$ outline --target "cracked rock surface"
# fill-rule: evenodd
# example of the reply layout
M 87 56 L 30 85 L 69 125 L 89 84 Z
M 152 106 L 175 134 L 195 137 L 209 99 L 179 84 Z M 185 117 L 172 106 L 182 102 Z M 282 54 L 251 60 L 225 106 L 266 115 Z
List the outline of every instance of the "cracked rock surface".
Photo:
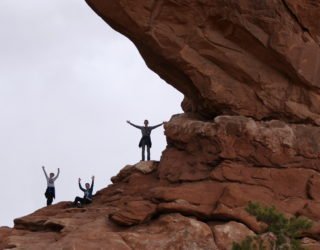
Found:
M 148 66 L 166 81 L 185 95 L 183 105 L 184 111 L 197 113 L 208 119 L 220 115 L 241 115 L 253 117 L 257 119 L 277 119 L 293 122 L 320 124 L 320 23 L 320 2 L 312 0 L 299 1 L 295 0 L 169 0 L 138 0 L 134 1 L 120 0 L 111 1 L 101 0 L 85 0 L 110 26 L 130 38 L 137 47 Z
M 317 149 L 312 138 L 305 136 L 307 128 L 309 134 L 317 135 L 320 131 L 320 127 L 289 124 L 279 121 L 258 122 L 242 116 L 220 116 L 211 121 L 201 121 L 188 114 L 175 115 L 165 126 L 168 145 L 163 154 L 160 162 L 151 161 L 126 166 L 112 179 L 114 183 L 96 194 L 93 203 L 83 208 L 74 208 L 67 201 L 50 207 L 41 209 L 32 214 L 15 220 L 15 227 L 11 229 L 6 228 L 0 229 L 0 234 L 4 235 L 1 242 L 3 246 L 20 249 L 41 249 L 45 246 L 50 249 L 94 249 L 98 246 L 102 249 L 150 249 L 150 245 L 156 249 L 231 249 L 232 242 L 239 242 L 249 235 L 263 232 L 264 226 L 246 212 L 245 207 L 249 201 L 257 201 L 265 205 L 273 205 L 288 216 L 303 215 L 313 221 L 313 227 L 304 233 L 306 245 L 317 246 L 320 236 L 320 197 L 318 193 L 320 185 L 320 174 L 317 163 Z

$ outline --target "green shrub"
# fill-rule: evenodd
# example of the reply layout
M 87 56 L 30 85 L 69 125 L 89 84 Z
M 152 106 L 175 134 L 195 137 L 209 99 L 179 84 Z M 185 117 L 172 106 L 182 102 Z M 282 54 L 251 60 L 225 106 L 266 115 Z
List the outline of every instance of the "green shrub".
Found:
M 266 233 L 272 233 L 275 237 L 275 241 L 267 240 L 268 242 L 259 235 L 252 237 L 248 237 L 240 243 L 234 243 L 232 250 L 265 250 L 267 245 L 273 249 L 280 250 L 299 250 L 303 249 L 301 246 L 299 239 L 301 232 L 308 229 L 312 227 L 312 222 L 306 218 L 300 217 L 292 217 L 288 219 L 283 214 L 276 210 L 274 206 L 268 207 L 262 206 L 258 203 L 253 202 L 249 202 L 245 210 L 250 214 L 256 217 L 257 221 L 264 222 L 267 226 Z

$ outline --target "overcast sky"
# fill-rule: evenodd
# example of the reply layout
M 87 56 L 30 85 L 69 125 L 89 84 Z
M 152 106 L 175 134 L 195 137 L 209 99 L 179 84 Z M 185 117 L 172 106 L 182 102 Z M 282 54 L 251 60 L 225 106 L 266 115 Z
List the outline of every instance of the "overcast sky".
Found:
M 0 158 L 1 182 L 0 202 L 1 206 L 0 225 L 13 226 L 13 219 L 28 214 L 45 205 L 44 192 L 47 185 L 40 166 L 45 165 L 49 173 L 61 168 L 61 176 L 56 182 L 56 201 L 73 200 L 76 195 L 83 195 L 76 184 L 79 177 L 88 182 L 92 174 L 96 176 L 96 191 L 108 185 L 111 177 L 127 164 L 134 164 L 140 160 L 140 150 L 137 146 L 140 138 L 140 131 L 126 124 L 125 120 L 130 120 L 134 123 L 142 124 L 144 119 L 149 119 L 151 125 L 170 119 L 171 115 L 181 112 L 180 106 L 182 95 L 147 68 L 136 48 L 128 39 L 113 30 L 98 17 L 86 4 L 84 0 L 0 0 Z M 166 144 L 162 126 L 153 132 L 152 159 L 158 160 Z

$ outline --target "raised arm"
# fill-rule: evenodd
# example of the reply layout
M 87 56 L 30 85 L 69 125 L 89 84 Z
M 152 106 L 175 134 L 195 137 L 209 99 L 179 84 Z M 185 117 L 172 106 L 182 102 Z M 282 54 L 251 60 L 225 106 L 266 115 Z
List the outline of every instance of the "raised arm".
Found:
M 92 192 L 94 187 L 94 182 L 95 178 L 96 177 L 92 176 L 92 181 L 90 189 L 91 193 Z
M 81 179 L 79 177 L 78 181 L 80 190 L 82 190 L 83 192 L 87 191 L 81 186 Z
M 53 179 L 55 181 L 59 176 L 60 172 L 60 168 L 59 167 L 56 175 Z
M 164 123 L 163 121 L 162 123 L 154 126 L 150 126 L 151 129 L 154 129 L 163 125 Z
M 141 129 L 142 127 L 143 126 L 139 126 L 134 124 L 129 121 L 127 121 L 127 123 L 134 127 L 138 129 Z
M 49 179 L 48 175 L 47 174 L 44 166 L 42 166 L 42 169 L 44 173 L 47 180 Z

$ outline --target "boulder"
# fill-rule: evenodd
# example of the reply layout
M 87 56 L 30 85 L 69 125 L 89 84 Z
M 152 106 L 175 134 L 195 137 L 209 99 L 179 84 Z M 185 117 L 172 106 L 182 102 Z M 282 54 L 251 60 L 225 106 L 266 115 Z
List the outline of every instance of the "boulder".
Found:
M 179 214 L 162 215 L 160 218 L 143 226 L 132 227 L 127 233 L 121 233 L 123 238 L 132 249 L 146 250 L 153 249 L 180 249 L 191 250 L 195 249 L 204 250 L 219 250 L 215 243 L 209 226 L 202 222 L 192 218 L 185 217 Z
M 255 234 L 255 233 L 243 224 L 236 222 L 230 222 L 222 224 L 212 225 L 209 224 L 212 230 L 214 237 L 216 243 L 219 249 L 220 250 L 231 250 L 233 245 L 233 243 L 240 243 L 248 237 L 256 235 Z

